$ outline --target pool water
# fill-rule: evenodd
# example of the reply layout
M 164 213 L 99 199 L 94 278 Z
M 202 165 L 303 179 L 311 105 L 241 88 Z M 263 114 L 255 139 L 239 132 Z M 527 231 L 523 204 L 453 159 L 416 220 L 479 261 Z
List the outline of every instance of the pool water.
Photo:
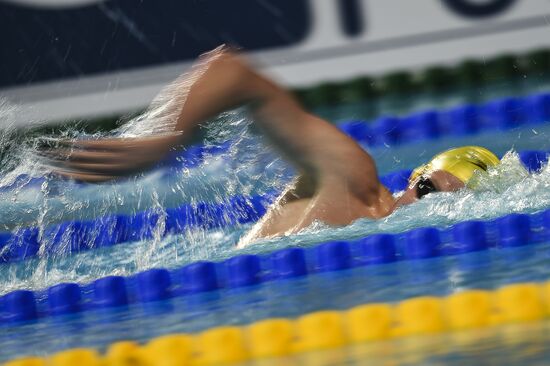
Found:
M 112 309 L 87 311 L 73 315 L 48 317 L 25 325 L 4 328 L 0 338 L 3 345 L 1 360 L 31 353 L 47 354 L 71 347 L 93 347 L 102 348 L 113 341 L 129 339 L 143 341 L 162 334 L 182 332 L 194 332 L 215 326 L 247 324 L 260 319 L 271 317 L 296 317 L 305 313 L 323 309 L 346 309 L 360 304 L 374 302 L 393 302 L 420 295 L 442 296 L 467 288 L 493 289 L 510 283 L 547 280 L 550 276 L 550 269 L 546 264 L 550 256 L 550 242 L 521 248 L 497 249 L 443 258 L 401 262 L 319 274 L 291 280 L 267 282 L 256 286 L 178 297 L 168 300 Z
M 345 309 L 358 304 L 373 302 L 392 302 L 419 295 L 444 295 L 467 288 L 495 288 L 507 283 L 549 280 L 550 270 L 546 264 L 550 255 L 550 242 L 521 248 L 502 249 L 419 261 L 396 263 L 307 276 L 299 279 L 264 283 L 257 286 L 182 297 L 146 305 L 141 304 L 110 310 L 84 312 L 76 315 L 44 318 L 28 324 L 3 328 L 0 334 L 0 361 L 30 354 L 47 354 L 70 347 L 104 347 L 111 342 L 124 339 L 144 341 L 161 334 L 196 331 L 223 324 L 245 324 L 268 317 L 295 317 L 308 312 L 323 309 Z M 39 290 L 61 282 L 87 283 L 107 275 L 130 275 L 154 267 L 174 268 L 198 260 L 219 261 L 240 253 L 267 253 L 283 247 L 296 246 L 306 247 L 329 240 L 349 240 L 380 232 L 399 233 L 412 228 L 430 226 L 445 227 L 466 220 L 495 218 L 512 212 L 533 213 L 550 208 L 550 167 L 531 175 L 526 172 L 514 151 L 527 149 L 550 150 L 550 125 L 544 125 L 458 138 L 449 138 L 395 147 L 381 147 L 370 150 L 381 174 L 405 168 L 413 168 L 445 148 L 468 144 L 482 145 L 505 157 L 502 164 L 479 182 L 482 190 L 434 194 L 381 220 L 362 219 L 343 228 L 329 228 L 320 222 L 292 236 L 262 241 L 242 250 L 235 249 L 238 239 L 250 228 L 249 224 L 213 230 L 193 229 L 182 234 L 97 249 L 68 256 L 49 253 L 23 262 L 2 264 L 0 268 L 0 295 L 16 289 Z M 153 208 L 161 211 L 185 202 L 216 200 L 235 194 L 262 194 L 271 190 L 281 190 L 291 179 L 293 170 L 272 152 L 263 147 L 261 139 L 247 131 L 246 127 L 250 122 L 241 110 L 226 114 L 208 132 L 214 145 L 230 136 L 236 141 L 224 155 L 208 157 L 202 165 L 183 170 L 159 169 L 141 177 L 114 184 L 84 185 L 50 180 L 38 186 L 0 192 L 0 226 L 4 231 L 32 225 L 42 226 L 71 219 L 93 218 L 108 213 L 130 213 Z M 289 362 L 302 362 L 301 357 L 330 360 L 334 363 L 364 364 L 364 355 L 369 354 L 373 364 L 387 363 L 408 364 L 420 361 L 430 364 L 486 363 L 531 364 L 542 363 L 549 353 L 542 345 L 547 338 L 546 323 L 508 327 L 508 332 L 488 329 L 483 341 L 448 340 L 453 335 L 394 341 L 299 356 Z M 3 167 L 3 184 L 21 173 L 39 176 L 44 173 L 32 158 L 32 142 L 13 152 L 21 155 L 15 166 Z M 452 345 L 462 341 L 459 352 Z M 228 129 L 221 132 L 221 124 L 230 125 Z
M 64 281 L 89 282 L 98 277 L 110 274 L 128 275 L 153 267 L 166 267 L 171 268 L 199 260 L 219 260 L 241 253 L 263 253 L 287 246 L 306 246 L 329 240 L 345 240 L 363 237 L 371 233 L 383 232 L 394 233 L 403 232 L 416 227 L 432 226 L 445 227 L 457 222 L 475 219 L 490 219 L 514 212 L 536 212 L 550 207 L 550 168 L 535 174 L 529 175 L 512 151 L 503 159 L 503 163 L 479 184 L 485 190 L 433 194 L 412 205 L 402 208 L 383 220 L 360 219 L 351 225 L 341 228 L 330 228 L 320 223 L 295 235 L 260 242 L 242 250 L 237 250 L 235 246 L 240 237 L 250 228 L 251 224 L 241 225 L 213 230 L 193 229 L 182 234 L 160 237 L 155 240 L 117 245 L 112 247 L 93 250 L 66 257 L 46 252 L 39 258 L 20 263 L 5 264 L 0 267 L 1 294 L 20 288 L 40 289 Z M 83 188 L 84 192 L 61 191 L 58 195 L 34 196 L 36 200 L 43 202 L 37 209 L 38 213 L 57 215 L 56 205 L 75 205 L 79 211 L 91 207 L 90 201 L 83 203 L 78 200 L 79 196 L 100 200 L 102 211 L 117 207 L 119 199 L 126 210 L 125 201 L 135 197 L 118 197 L 132 182 L 125 183 L 99 188 L 95 186 Z M 411 168 L 411 156 L 420 156 L 423 162 L 442 149 L 465 143 L 471 139 L 449 141 L 418 144 L 394 149 L 373 150 L 373 155 L 382 162 L 380 171 L 390 171 L 392 166 Z M 509 146 L 527 147 L 544 150 L 550 149 L 546 140 L 548 126 L 543 125 L 534 132 L 530 129 L 500 133 L 497 140 L 495 134 L 473 137 L 474 142 L 492 149 L 497 153 L 505 152 L 506 139 Z M 215 191 L 210 183 L 216 186 L 220 180 L 241 179 L 224 170 L 217 170 L 218 178 L 212 178 L 207 173 L 209 168 L 208 164 L 197 168 L 196 176 L 206 179 L 193 180 L 194 185 L 200 183 L 213 191 L 202 196 L 203 200 L 215 192 L 220 196 L 224 191 Z M 137 193 L 138 197 L 153 196 L 159 197 L 173 187 L 166 185 L 166 179 L 146 176 L 143 191 Z M 162 207 L 165 202 L 159 199 L 156 207 Z M 287 176 L 280 172 L 281 181 L 286 181 Z M 183 185 L 183 192 L 191 182 L 187 181 Z M 278 162 L 282 173 L 284 169 L 282 162 Z M 399 164 L 392 164 L 396 159 L 401 159 Z M 19 203 L 11 201 L 12 208 Z M 392 151 L 391 159 L 386 156 Z M 171 201 L 167 193 L 166 201 Z

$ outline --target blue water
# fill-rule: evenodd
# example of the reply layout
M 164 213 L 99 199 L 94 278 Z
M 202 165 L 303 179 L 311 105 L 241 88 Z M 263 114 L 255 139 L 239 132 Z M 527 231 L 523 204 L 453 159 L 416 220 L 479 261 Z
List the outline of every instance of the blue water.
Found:
M 108 248 L 102 248 L 65 257 L 54 254 L 46 254 L 22 264 L 7 264 L 0 267 L 0 292 L 4 293 L 20 288 L 40 289 L 61 282 L 89 282 L 99 277 L 111 274 L 128 275 L 153 267 L 174 267 L 197 260 L 220 260 L 242 252 L 268 252 L 278 248 L 294 245 L 306 246 L 328 240 L 357 238 L 378 232 L 402 232 L 415 227 L 428 226 L 444 227 L 460 221 L 472 219 L 488 219 L 514 212 L 536 212 L 550 207 L 550 168 L 529 176 L 514 153 L 509 153 L 503 160 L 502 164 L 480 183 L 481 191 L 467 191 L 433 194 L 415 204 L 401 209 L 383 220 L 362 219 L 349 226 L 341 228 L 330 228 L 319 223 L 295 235 L 261 242 L 239 251 L 234 246 L 243 233 L 250 228 L 250 224 L 210 231 L 195 228 L 184 233 L 144 242 L 123 244 Z M 49 215 L 56 217 L 63 211 L 55 205 L 66 205 L 75 210 L 89 211 L 92 200 L 100 201 L 102 211 L 118 207 L 118 202 L 122 201 L 121 207 L 127 210 L 135 203 L 136 196 L 146 201 L 156 196 L 155 206 L 161 210 L 164 204 L 174 204 L 169 193 L 181 200 L 190 197 L 187 188 L 194 183 L 193 191 L 201 191 L 200 199 L 207 199 L 209 195 L 225 197 L 223 188 L 234 186 L 229 191 L 239 192 L 238 186 L 259 184 L 231 174 L 232 170 L 221 163 L 215 175 L 210 171 L 212 162 L 208 160 L 204 165 L 188 172 L 177 173 L 176 177 L 170 176 L 172 184 L 179 176 L 182 181 L 176 190 L 164 177 L 157 178 L 158 171 L 143 177 L 137 191 L 128 193 L 128 188 L 134 181 L 104 187 L 86 186 L 71 190 L 67 189 L 50 196 L 33 196 L 42 204 L 35 209 L 43 215 L 41 219 Z M 380 163 L 380 171 L 392 171 L 392 167 L 401 168 L 411 168 L 415 156 L 417 161 L 424 161 L 442 149 L 465 143 L 470 140 L 465 138 L 460 141 L 439 141 L 419 144 L 393 149 L 380 149 L 372 152 Z M 498 153 L 506 152 L 504 146 L 548 150 L 548 126 L 544 125 L 536 130 L 520 130 L 503 133 L 472 137 L 475 142 L 493 149 Z M 288 179 L 283 162 L 277 161 L 279 168 L 271 186 L 264 185 L 263 189 L 282 186 Z M 20 202 L 17 196 L 17 202 L 11 201 L 11 208 L 16 207 Z M 223 158 L 215 158 L 230 165 L 234 163 Z M 184 174 L 195 179 L 183 179 L 179 174 Z M 86 197 L 87 201 L 82 201 L 79 197 Z M 10 201 L 4 201 L 4 205 L 10 205 Z M 390 163 L 398 158 L 398 163 Z
M 546 264 L 550 256 L 550 243 L 511 249 L 501 249 L 443 258 L 389 264 L 321 274 L 285 281 L 267 282 L 257 286 L 174 298 L 170 300 L 109 310 L 83 312 L 76 315 L 44 318 L 36 322 L 21 326 L 3 328 L 0 336 L 2 360 L 24 354 L 46 354 L 69 347 L 91 346 L 101 348 L 113 341 L 128 339 L 143 341 L 159 335 L 176 332 L 192 332 L 219 325 L 245 324 L 268 317 L 294 317 L 312 311 L 323 309 L 344 309 L 367 302 L 392 302 L 419 295 L 446 295 L 453 292 L 472 287 L 491 289 L 513 282 L 540 281 L 550 278 L 550 269 Z
M 113 341 L 124 339 L 146 340 L 160 334 L 195 331 L 222 324 L 245 324 L 255 320 L 273 316 L 293 317 L 311 311 L 330 308 L 343 309 L 365 302 L 394 301 L 417 295 L 444 295 L 467 288 L 494 288 L 510 282 L 547 280 L 550 276 L 547 265 L 550 243 L 529 247 L 485 252 L 406 263 L 402 262 L 375 267 L 361 268 L 335 273 L 314 275 L 291 281 L 267 283 L 250 288 L 175 298 L 164 302 L 99 312 L 85 312 L 68 318 L 48 317 L 23 326 L 3 328 L 0 334 L 0 361 L 27 354 L 46 354 L 69 347 L 93 346 L 101 348 Z M 359 238 L 374 232 L 402 232 L 414 227 L 429 226 L 445 227 L 454 223 L 475 218 L 489 219 L 513 212 L 536 212 L 550 207 L 550 168 L 531 176 L 524 170 L 513 150 L 533 149 L 550 150 L 550 125 L 542 125 L 523 129 L 395 147 L 378 148 L 371 151 L 381 174 L 403 168 L 412 168 L 444 149 L 465 144 L 480 144 L 501 155 L 508 152 L 501 166 L 479 182 L 482 190 L 433 194 L 413 205 L 401 209 L 385 219 L 376 221 L 363 219 L 343 228 L 328 228 L 320 222 L 295 235 L 261 242 L 239 251 L 234 246 L 250 224 L 212 231 L 194 229 L 180 235 L 98 249 L 65 257 L 46 255 L 20 263 L 0 265 L 0 295 L 19 288 L 38 290 L 62 282 L 88 283 L 97 278 L 113 274 L 130 275 L 148 268 L 161 267 L 172 268 L 201 259 L 220 260 L 242 252 L 264 253 L 286 246 L 308 246 L 322 241 Z M 292 170 L 272 152 L 264 148 L 260 139 L 244 130 L 249 122 L 241 111 L 223 115 L 236 142 L 226 155 L 209 158 L 202 166 L 175 172 L 159 170 L 122 183 L 82 186 L 64 182 L 49 181 L 37 187 L 0 193 L 0 225 L 4 230 L 30 225 L 42 226 L 72 218 L 90 218 L 113 212 L 129 213 L 149 208 L 165 209 L 185 202 L 216 200 L 234 194 L 260 194 L 273 189 L 281 189 L 291 178 Z M 518 364 L 544 359 L 547 351 L 532 352 L 544 337 L 532 339 L 529 326 L 517 328 L 519 341 L 531 346 L 526 350 L 510 347 L 507 358 L 495 350 L 508 346 L 497 331 L 487 336 L 485 348 L 475 342 L 460 356 L 472 363 L 483 363 L 485 359 L 505 361 L 517 359 Z M 22 173 L 39 176 L 43 173 L 30 156 L 31 147 L 23 147 L 18 165 L 4 176 L 2 184 Z M 457 354 L 448 341 L 439 354 L 432 348 L 415 356 L 430 363 L 450 362 Z M 419 351 L 401 351 L 378 356 L 380 361 L 407 363 L 407 358 Z M 337 352 L 344 352 L 346 362 L 353 363 L 356 355 L 372 351 L 344 349 Z M 209 133 L 222 141 L 229 137 L 216 126 Z M 399 348 L 397 341 L 386 343 L 385 349 Z

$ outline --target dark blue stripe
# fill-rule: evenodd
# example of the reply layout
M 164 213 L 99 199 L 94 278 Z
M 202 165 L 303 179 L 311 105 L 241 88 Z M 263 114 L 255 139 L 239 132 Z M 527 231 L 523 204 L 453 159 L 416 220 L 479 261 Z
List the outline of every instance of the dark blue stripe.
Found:
M 26 7 L 0 2 L 0 43 L 2 47 L 2 67 L 0 71 L 0 87 L 4 87 L 57 79 L 72 78 L 81 76 L 183 61 L 193 59 L 204 52 L 225 43 L 252 50 L 286 46 L 297 43 L 305 37 L 310 29 L 310 13 L 306 0 L 239 0 L 235 1 L 215 0 L 186 1 L 176 0 L 144 0 L 137 2 L 133 0 L 111 0 L 84 7 L 60 9 Z

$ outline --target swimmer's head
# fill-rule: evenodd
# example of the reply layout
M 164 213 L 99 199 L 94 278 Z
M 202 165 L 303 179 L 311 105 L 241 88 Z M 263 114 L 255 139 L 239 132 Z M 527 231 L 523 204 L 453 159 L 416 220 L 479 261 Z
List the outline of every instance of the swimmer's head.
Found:
M 463 146 L 465 147 L 454 148 L 441 153 L 432 158 L 428 163 L 419 167 L 414 170 L 409 179 L 409 184 L 407 189 L 403 196 L 399 199 L 397 204 L 400 205 L 411 203 L 429 193 L 439 191 L 455 191 L 465 187 L 475 188 L 475 182 L 472 178 L 476 172 L 486 172 L 488 168 L 496 165 L 500 163 L 499 159 L 493 153 L 486 149 L 478 146 Z
M 458 178 L 464 185 L 468 185 L 468 183 L 476 171 L 486 171 L 490 167 L 499 164 L 500 160 L 490 151 L 482 147 L 476 146 L 463 146 L 465 147 L 454 148 L 441 153 L 432 158 L 430 162 L 415 169 L 409 179 L 409 185 L 415 182 L 420 177 L 428 175 L 435 171 L 440 170 L 448 172 Z

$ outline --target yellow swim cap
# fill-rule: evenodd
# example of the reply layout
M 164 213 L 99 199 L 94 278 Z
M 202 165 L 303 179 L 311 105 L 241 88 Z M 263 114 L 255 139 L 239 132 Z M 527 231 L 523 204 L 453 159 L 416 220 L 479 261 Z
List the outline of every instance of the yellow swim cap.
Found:
M 413 183 L 417 178 L 425 174 L 438 170 L 442 170 L 452 174 L 462 181 L 466 185 L 476 170 L 487 171 L 488 167 L 497 165 L 501 162 L 492 152 L 482 147 L 476 146 L 463 146 L 465 147 L 454 148 L 441 153 L 432 158 L 430 162 L 415 169 L 412 173 L 409 179 L 409 184 Z

